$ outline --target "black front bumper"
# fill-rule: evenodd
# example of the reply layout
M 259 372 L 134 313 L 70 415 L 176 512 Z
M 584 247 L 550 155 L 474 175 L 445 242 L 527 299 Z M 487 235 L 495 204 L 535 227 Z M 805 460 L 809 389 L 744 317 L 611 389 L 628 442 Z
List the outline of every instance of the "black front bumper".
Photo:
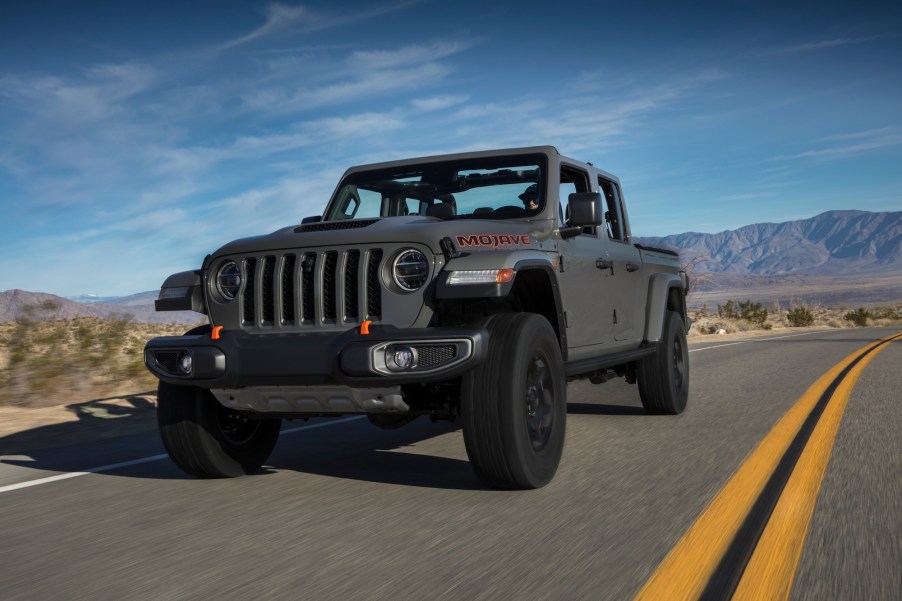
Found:
M 253 386 L 308 386 L 343 385 L 353 387 L 389 386 L 440 381 L 459 376 L 482 362 L 487 348 L 488 333 L 479 327 L 408 329 L 372 325 L 368 335 L 361 335 L 359 328 L 328 333 L 251 334 L 241 331 L 222 331 L 218 339 L 213 339 L 210 334 L 153 338 L 145 345 L 144 364 L 159 380 L 178 385 L 192 385 L 204 388 L 229 389 Z M 392 345 L 410 346 L 418 358 L 418 365 L 407 371 L 391 372 L 379 355 Z M 178 366 L 184 354 L 190 355 L 192 367 L 189 373 L 183 373 Z

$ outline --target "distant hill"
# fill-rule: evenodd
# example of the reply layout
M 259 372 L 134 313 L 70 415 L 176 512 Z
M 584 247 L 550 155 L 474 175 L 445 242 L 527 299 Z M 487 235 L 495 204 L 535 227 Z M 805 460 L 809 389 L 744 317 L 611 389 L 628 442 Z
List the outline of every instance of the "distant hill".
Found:
M 101 296 L 90 294 L 82 294 L 80 295 L 64 297 L 69 300 L 81 303 L 99 303 L 97 302 L 109 303 L 114 302 L 123 297 L 113 296 Z
M 684 262 L 700 256 L 694 271 L 741 275 L 763 275 L 767 276 L 793 274 L 824 275 L 852 275 L 902 272 L 902 212 L 870 212 L 849 210 L 825 212 L 813 218 L 782 223 L 760 223 L 714 234 L 692 232 L 667 236 L 636 239 L 644 244 L 677 250 Z
M 158 293 L 154 291 L 118 298 L 109 303 L 97 302 L 82 303 L 51 294 L 31 292 L 16 289 L 0 292 L 0 322 L 13 321 L 21 317 L 27 317 L 34 320 L 67 319 L 78 317 L 106 317 L 130 315 L 134 321 L 141 323 L 178 323 L 189 324 L 205 320 L 203 315 L 189 311 L 171 312 L 155 312 L 153 301 L 157 298 Z

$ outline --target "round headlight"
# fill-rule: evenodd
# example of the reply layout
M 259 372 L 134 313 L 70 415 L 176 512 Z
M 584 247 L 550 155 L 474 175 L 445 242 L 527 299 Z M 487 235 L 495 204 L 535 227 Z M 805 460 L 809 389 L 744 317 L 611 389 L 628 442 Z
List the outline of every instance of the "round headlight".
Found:
M 429 264 L 424 254 L 411 248 L 400 253 L 394 261 L 392 273 L 394 281 L 403 291 L 413 291 L 418 289 L 425 284 L 429 271 Z
M 219 292 L 225 300 L 232 300 L 237 296 L 242 282 L 241 271 L 239 266 L 233 261 L 228 261 L 221 266 L 218 271 L 216 277 L 216 285 Z

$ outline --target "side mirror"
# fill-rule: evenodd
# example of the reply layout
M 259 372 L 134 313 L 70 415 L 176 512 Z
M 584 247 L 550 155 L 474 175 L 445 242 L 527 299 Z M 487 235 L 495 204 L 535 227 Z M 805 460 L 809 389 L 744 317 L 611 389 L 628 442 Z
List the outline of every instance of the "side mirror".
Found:
M 302 226 L 304 224 L 314 223 L 322 221 L 322 216 L 318 215 L 316 216 L 312 216 L 304 217 L 301 222 Z
M 598 226 L 602 224 L 603 214 L 602 210 L 601 197 L 599 193 L 595 192 L 591 193 L 571 193 L 568 198 L 570 215 L 570 225 L 579 227 L 592 226 Z

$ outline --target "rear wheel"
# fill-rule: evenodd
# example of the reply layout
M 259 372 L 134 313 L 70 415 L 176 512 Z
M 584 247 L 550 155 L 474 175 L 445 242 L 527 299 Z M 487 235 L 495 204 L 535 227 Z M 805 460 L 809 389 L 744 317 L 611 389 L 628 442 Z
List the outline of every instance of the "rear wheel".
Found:
M 556 335 L 546 318 L 530 313 L 492 315 L 486 325 L 489 335 L 488 356 L 484 362 L 465 376 L 462 383 L 461 402 L 464 438 L 469 459 L 478 476 L 489 486 L 510 489 L 529 489 L 544 486 L 554 477 L 561 458 L 564 440 L 566 415 L 566 385 L 561 354 Z
M 637 363 L 637 381 L 642 405 L 649 414 L 679 414 L 685 409 L 688 399 L 689 373 L 688 348 L 683 320 L 677 312 L 668 311 L 666 315 L 661 339 L 655 354 L 642 359 Z
M 269 457 L 279 436 L 281 420 L 276 418 L 252 419 L 247 412 L 230 409 L 220 404 L 209 390 L 188 386 L 173 385 L 161 381 L 158 390 L 158 425 L 163 443 L 170 457 L 177 466 L 188 474 L 204 478 L 233 477 L 256 472 Z

